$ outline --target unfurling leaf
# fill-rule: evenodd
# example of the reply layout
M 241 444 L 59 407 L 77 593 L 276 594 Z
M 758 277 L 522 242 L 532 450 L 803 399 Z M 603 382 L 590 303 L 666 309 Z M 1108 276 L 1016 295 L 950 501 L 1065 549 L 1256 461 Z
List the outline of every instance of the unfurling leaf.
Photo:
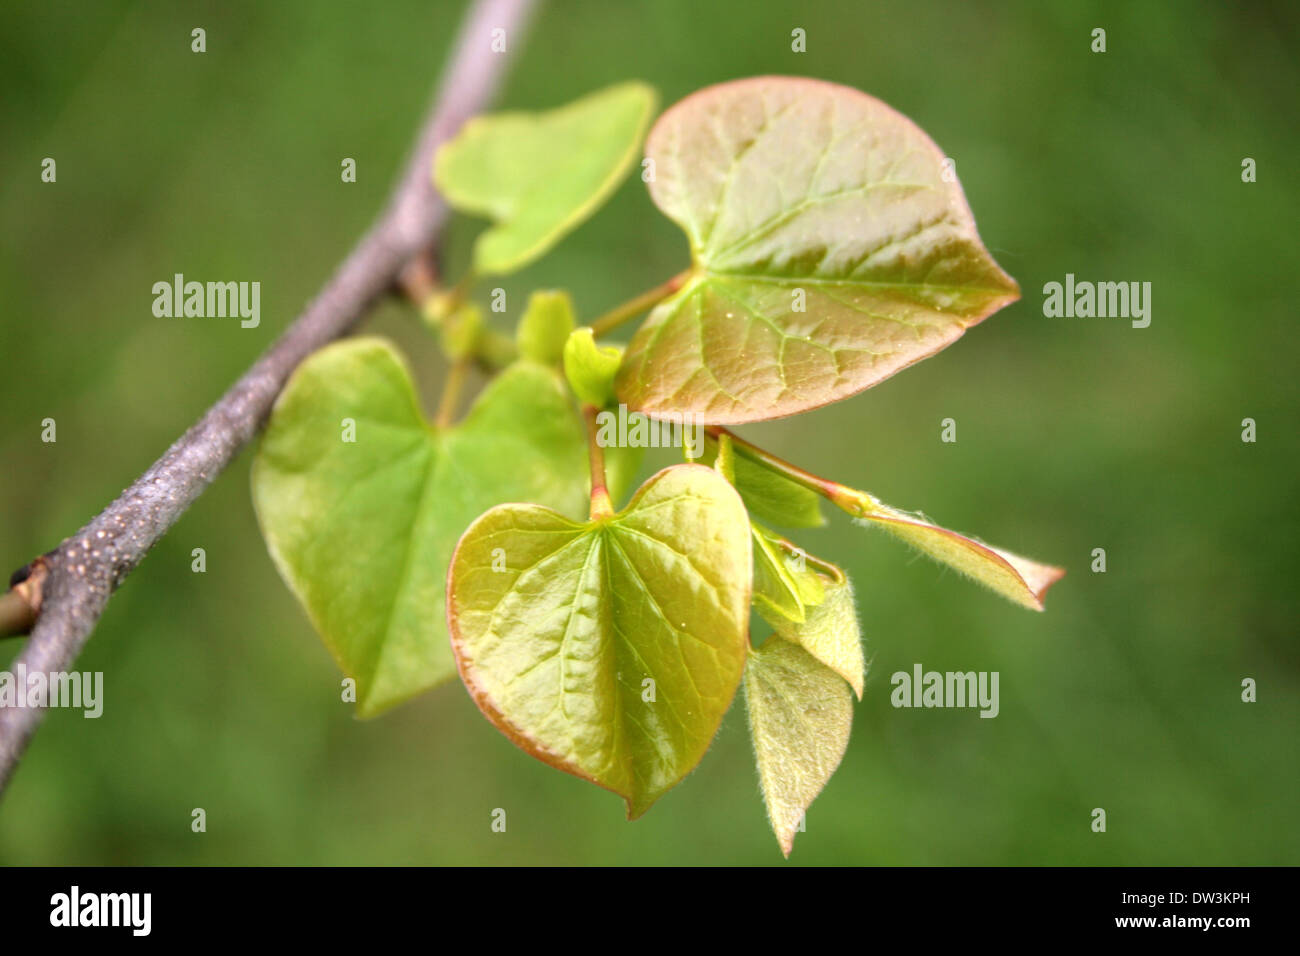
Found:
M 543 255 L 594 212 L 612 193 L 631 168 L 657 102 L 653 88 L 633 82 L 609 87 L 560 108 L 540 113 L 500 113 L 469 119 L 455 138 L 441 148 L 435 159 L 434 181 L 453 208 L 491 218 L 497 223 L 479 236 L 474 249 L 474 268 L 481 276 L 514 272 Z
M 812 571 L 799 567 L 795 555 L 785 548 L 781 539 L 753 523 L 752 530 L 754 541 L 754 573 L 753 596 L 755 605 L 770 622 L 773 615 L 795 622 L 804 622 L 806 617 L 806 606 L 820 604 L 826 597 L 821 577 Z
M 532 293 L 518 327 L 516 337 L 519 354 L 546 365 L 555 365 L 561 361 L 566 341 L 575 328 L 574 311 L 572 301 L 568 293 L 563 291 L 540 290 Z
M 618 395 L 631 408 L 662 417 L 691 413 L 713 423 L 758 421 L 800 413 L 855 394 L 949 345 L 968 328 L 1019 297 L 1018 287 L 996 264 L 980 241 L 959 184 L 945 179 L 942 153 L 915 124 L 886 105 L 854 89 L 808 78 L 760 77 L 713 86 L 686 98 L 663 114 L 648 137 L 647 152 L 659 172 L 649 187 L 655 203 L 688 234 L 695 269 L 681 290 L 657 306 L 633 338 L 618 379 Z
M 759 609 L 778 637 L 800 646 L 850 684 L 858 698 L 862 697 L 865 675 L 865 662 L 852 585 L 842 571 L 832 566 L 826 566 L 835 574 L 823 576 L 807 570 L 804 575 L 818 580 L 823 588 L 820 602 L 804 599 L 805 618 L 801 621 L 771 614 L 761 607 Z
M 455 674 L 443 613 L 446 570 L 455 540 L 472 519 L 494 504 L 509 500 L 540 502 L 573 516 L 587 513 L 586 443 L 583 428 L 557 372 L 527 361 L 507 369 L 484 390 L 462 425 L 434 430 L 422 416 L 408 369 L 393 347 L 381 339 L 360 338 L 329 345 L 300 364 L 276 404 L 252 467 L 252 499 L 272 559 L 344 672 L 357 680 L 357 713 L 370 717 Z M 611 473 L 621 477 L 627 472 L 618 449 L 611 449 Z
M 565 374 L 574 392 L 583 403 L 602 408 L 613 398 L 613 380 L 621 360 L 622 350 L 615 346 L 597 346 L 592 328 L 586 327 L 572 331 L 563 347 L 563 363 Z
M 853 714 L 852 695 L 844 680 L 797 644 L 770 638 L 758 650 L 751 651 L 744 675 L 745 694 L 751 734 L 768 815 L 783 853 L 788 857 L 805 812 L 839 765 L 848 744 Z
M 1039 563 L 936 525 L 926 519 L 889 507 L 866 493 L 845 491 L 843 506 L 863 523 L 870 522 L 1010 600 L 1032 610 L 1043 611 L 1043 598 L 1049 588 L 1065 574 L 1065 569 Z
M 517 746 L 546 763 L 623 795 L 630 819 L 638 816 L 699 763 L 734 695 L 745 666 L 750 595 L 750 535 L 743 504 L 729 484 L 708 467 L 679 464 L 648 479 L 622 513 L 587 523 L 578 523 L 544 507 L 510 504 L 491 509 L 470 526 L 457 546 L 448 577 L 448 622 L 460 675 L 482 712 Z

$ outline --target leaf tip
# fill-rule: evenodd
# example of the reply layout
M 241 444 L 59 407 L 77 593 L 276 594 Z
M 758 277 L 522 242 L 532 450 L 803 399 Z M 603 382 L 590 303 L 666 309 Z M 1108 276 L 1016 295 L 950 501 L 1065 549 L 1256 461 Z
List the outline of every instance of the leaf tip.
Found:
M 649 796 L 643 794 L 631 795 L 620 794 L 624 799 L 626 811 L 626 818 L 628 822 L 633 822 L 641 818 L 654 805 L 659 795 Z
M 1034 581 L 1027 581 L 1031 588 L 1036 604 L 1031 608 L 1040 612 L 1045 611 L 1045 598 L 1048 591 L 1052 586 L 1063 578 L 1067 573 L 1065 568 L 1049 565 L 1038 565 L 1039 571 Z

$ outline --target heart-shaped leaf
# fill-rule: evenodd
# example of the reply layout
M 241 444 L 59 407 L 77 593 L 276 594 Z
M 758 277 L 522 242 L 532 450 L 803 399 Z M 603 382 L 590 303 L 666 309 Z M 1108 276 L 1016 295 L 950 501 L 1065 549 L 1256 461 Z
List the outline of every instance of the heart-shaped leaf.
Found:
M 408 370 L 396 350 L 382 339 L 360 338 L 330 345 L 301 363 L 278 400 L 252 467 L 253 501 L 266 542 L 277 567 L 345 673 L 356 680 L 358 714 L 369 717 L 455 674 L 443 614 L 446 568 L 457 537 L 478 514 L 501 501 L 536 501 L 577 516 L 586 512 L 588 484 L 584 431 L 557 372 L 527 361 L 508 368 L 485 389 L 462 425 L 436 430 L 423 418 Z M 612 454 L 609 462 L 617 480 L 627 480 L 621 456 Z
M 1044 610 L 1043 599 L 1048 589 L 1065 574 L 1065 569 L 1040 563 L 936 525 L 923 516 L 910 514 L 888 506 L 866 493 L 845 489 L 840 503 L 863 525 L 878 527 L 903 540 L 917 549 L 1023 607 L 1040 611 Z
M 448 622 L 460 675 L 481 710 L 510 740 L 538 759 L 618 793 L 627 801 L 629 819 L 640 815 L 699 762 L 712 739 L 740 681 L 745 664 L 750 593 L 750 533 L 742 502 L 727 481 L 700 465 L 679 465 L 660 472 L 645 483 L 622 513 L 579 524 L 545 507 L 510 504 L 491 509 L 471 525 L 457 546 L 448 577 Z
M 484 215 L 497 222 L 476 239 L 473 268 L 481 275 L 512 273 L 540 257 L 599 208 L 631 168 L 656 105 L 655 90 L 641 83 L 629 82 L 608 88 L 544 113 L 502 113 L 473 118 L 436 154 L 434 176 L 436 185 L 452 206 L 467 213 Z
M 852 585 L 839 568 L 822 563 L 832 573 L 823 575 L 808 571 L 802 573 L 818 580 L 822 588 L 820 600 L 810 600 L 808 593 L 804 594 L 804 619 L 793 619 L 788 615 L 776 615 L 759 605 L 759 611 L 773 628 L 778 637 L 801 646 L 847 682 L 860 700 L 862 696 L 865 676 L 865 662 Z
M 772 638 L 750 653 L 744 676 L 745 693 L 750 729 L 768 815 L 784 855 L 788 857 L 805 812 L 837 768 L 847 747 L 853 715 L 852 696 L 844 680 L 797 644 Z
M 695 270 L 682 289 L 656 307 L 630 343 L 618 381 L 618 395 L 629 407 L 659 416 L 692 413 L 714 423 L 748 422 L 793 415 L 853 395 L 953 342 L 966 329 L 1017 298 L 1020 291 L 983 248 L 959 184 L 947 173 L 943 154 L 915 124 L 886 105 L 852 88 L 804 78 L 761 77 L 708 87 L 664 112 L 648 138 L 647 153 L 657 173 L 649 186 L 653 200 L 689 237 Z

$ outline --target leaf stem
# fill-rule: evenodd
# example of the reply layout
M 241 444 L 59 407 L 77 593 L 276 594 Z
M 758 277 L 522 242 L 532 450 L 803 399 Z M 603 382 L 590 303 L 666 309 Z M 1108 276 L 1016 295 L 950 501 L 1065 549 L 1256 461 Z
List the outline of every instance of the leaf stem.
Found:
M 715 468 L 730 484 L 735 485 L 733 438 L 730 433 L 725 432 L 717 436 L 718 452 L 715 461 Z
M 459 404 L 459 399 L 467 378 L 467 373 L 474 360 L 468 356 L 457 359 L 450 364 L 444 384 L 435 420 L 435 427 L 441 429 L 449 427 L 452 423 Z
M 411 304 L 419 308 L 439 290 L 439 273 L 436 252 L 432 247 L 426 247 L 403 268 L 397 278 L 396 286 Z
M 436 334 L 446 323 L 466 302 L 473 286 L 474 278 L 472 273 L 467 273 L 451 287 L 444 286 L 435 281 L 429 282 L 416 288 L 424 277 L 418 274 L 402 287 L 407 290 L 409 299 L 416 308 L 425 327 Z
M 430 256 L 424 256 L 412 262 L 399 278 L 398 286 L 417 310 L 425 328 L 436 336 L 446 336 L 448 322 L 467 301 L 476 279 L 472 271 L 467 272 L 454 286 L 444 287 L 438 283 L 436 273 L 429 264 Z M 517 356 L 514 339 L 494 329 L 484 326 L 480 332 L 471 357 L 480 370 L 490 377 L 512 363 Z
M 625 322 L 647 311 L 664 299 L 676 292 L 684 285 L 693 274 L 693 269 L 687 269 L 655 287 L 613 308 L 589 323 L 595 337 L 599 337 L 610 332 Z
M 598 410 L 594 405 L 586 404 L 582 410 L 588 433 L 588 446 L 591 475 L 591 491 L 590 520 L 594 521 L 610 517 L 615 513 L 607 487 L 604 454 L 603 448 L 598 441 L 598 430 L 596 420 Z

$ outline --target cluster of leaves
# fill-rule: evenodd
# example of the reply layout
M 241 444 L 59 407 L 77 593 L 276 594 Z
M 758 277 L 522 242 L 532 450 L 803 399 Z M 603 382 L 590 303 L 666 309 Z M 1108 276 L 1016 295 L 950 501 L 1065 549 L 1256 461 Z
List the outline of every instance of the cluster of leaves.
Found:
M 461 422 L 429 424 L 420 410 L 410 371 L 390 343 L 361 337 L 332 345 L 302 363 L 275 407 L 253 469 L 253 499 L 272 557 L 345 673 L 356 680 L 358 713 L 370 717 L 458 673 L 483 713 L 526 753 L 620 794 L 636 818 L 698 764 L 742 683 L 765 801 L 781 847 L 788 854 L 802 815 L 841 761 L 866 674 L 852 587 L 841 568 L 807 554 L 768 525 L 797 529 L 822 524 L 822 498 L 1032 609 L 1061 572 L 952 532 L 774 458 L 721 427 L 801 413 L 857 393 L 947 345 L 1019 293 L 981 244 L 959 186 L 943 177 L 942 154 L 911 121 L 859 91 L 812 80 L 766 77 L 706 88 L 665 111 L 648 135 L 643 169 L 652 199 L 688 236 L 693 265 L 662 293 L 626 349 L 599 345 L 563 291 L 533 294 L 510 343 L 488 329 L 466 294 L 474 278 L 510 273 L 536 260 L 593 212 L 634 166 L 657 104 L 654 92 L 638 82 L 616 86 L 550 112 L 473 119 L 436 157 L 435 182 L 454 208 L 492 220 L 474 246 L 473 273 L 426 308 L 453 361 L 476 361 L 497 371 Z M 709 424 L 704 459 L 658 471 L 617 511 L 640 465 L 637 448 L 598 447 L 591 423 L 596 411 L 618 403 L 655 418 Z M 774 635 L 757 647 L 750 641 L 751 610 L 770 623 Z M 351 422 L 356 440 L 341 440 L 343 422 Z

